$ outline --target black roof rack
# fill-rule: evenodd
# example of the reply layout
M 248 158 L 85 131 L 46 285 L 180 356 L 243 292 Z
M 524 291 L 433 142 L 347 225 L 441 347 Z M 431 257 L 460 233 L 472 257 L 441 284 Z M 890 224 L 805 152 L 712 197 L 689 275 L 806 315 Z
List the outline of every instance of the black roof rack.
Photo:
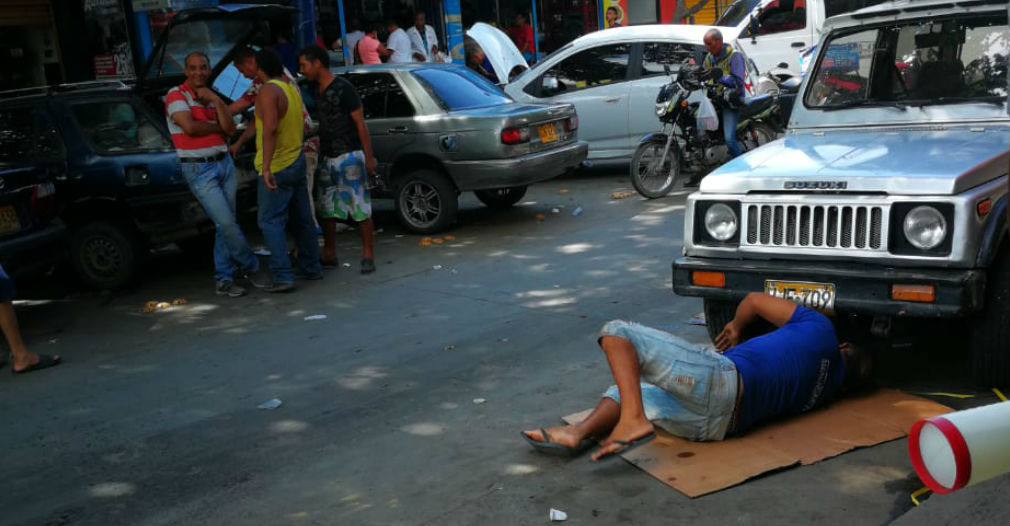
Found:
M 0 91 L 0 99 L 7 99 L 27 97 L 44 96 L 59 93 L 100 89 L 129 89 L 129 86 L 121 80 L 97 80 L 95 81 L 90 81 L 37 87 Z

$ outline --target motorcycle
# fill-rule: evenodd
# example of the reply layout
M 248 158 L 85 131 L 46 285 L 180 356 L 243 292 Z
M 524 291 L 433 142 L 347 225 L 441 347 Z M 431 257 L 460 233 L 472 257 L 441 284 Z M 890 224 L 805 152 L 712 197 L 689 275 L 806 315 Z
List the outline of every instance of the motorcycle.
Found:
M 697 120 L 700 103 L 687 100 L 698 91 L 713 102 L 718 110 L 728 104 L 723 98 L 716 95 L 713 88 L 705 85 L 705 80 L 722 78 L 723 72 L 717 68 L 705 70 L 699 65 L 687 63 L 682 65 L 671 82 L 661 88 L 656 100 L 656 114 L 662 124 L 661 131 L 644 136 L 632 158 L 631 175 L 633 186 L 643 196 L 651 199 L 668 195 L 683 172 L 705 173 L 729 160 L 729 151 L 725 143 L 721 118 L 716 130 L 699 129 Z M 770 124 L 778 113 L 777 95 L 759 95 L 748 100 L 742 108 L 737 130 L 737 138 L 743 150 L 747 151 L 775 139 L 778 133 Z M 666 73 L 671 75 L 667 66 Z

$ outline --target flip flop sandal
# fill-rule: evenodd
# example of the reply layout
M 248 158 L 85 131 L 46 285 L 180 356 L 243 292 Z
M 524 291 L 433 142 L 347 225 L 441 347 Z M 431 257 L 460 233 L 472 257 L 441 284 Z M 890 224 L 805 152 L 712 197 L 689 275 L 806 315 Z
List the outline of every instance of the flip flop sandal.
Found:
M 623 447 L 596 459 L 597 462 L 606 458 L 613 457 L 617 457 L 647 443 L 655 438 L 657 433 L 653 432 L 647 435 L 631 441 L 614 440 L 613 442 Z
M 58 365 L 61 361 L 60 357 L 43 354 L 38 354 L 39 360 L 37 363 L 23 369 L 16 371 L 12 369 L 13 374 L 23 374 L 44 369 Z
M 587 438 L 582 440 L 578 446 L 574 448 L 550 441 L 545 428 L 539 428 L 543 441 L 538 441 L 531 438 L 521 431 L 521 436 L 536 450 L 542 453 L 559 456 L 575 457 L 583 453 L 593 445 L 594 441 Z

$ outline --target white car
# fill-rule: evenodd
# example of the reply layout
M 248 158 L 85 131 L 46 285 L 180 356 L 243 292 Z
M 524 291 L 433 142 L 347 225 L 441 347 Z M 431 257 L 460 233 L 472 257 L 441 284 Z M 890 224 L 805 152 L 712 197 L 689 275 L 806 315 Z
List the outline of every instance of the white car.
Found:
M 659 127 L 653 105 L 661 87 L 671 81 L 664 71 L 666 65 L 674 72 L 685 59 L 693 59 L 700 64 L 705 55 L 703 37 L 712 26 L 684 25 L 643 25 L 606 29 L 580 37 L 545 58 L 504 87 L 506 93 L 518 101 L 537 103 L 569 103 L 575 106 L 580 122 L 579 139 L 589 142 L 589 162 L 627 162 L 633 154 L 641 138 Z M 745 60 L 748 68 L 747 87 L 751 96 L 758 79 L 756 70 L 750 60 Z M 740 51 L 738 43 L 727 38 L 728 42 Z

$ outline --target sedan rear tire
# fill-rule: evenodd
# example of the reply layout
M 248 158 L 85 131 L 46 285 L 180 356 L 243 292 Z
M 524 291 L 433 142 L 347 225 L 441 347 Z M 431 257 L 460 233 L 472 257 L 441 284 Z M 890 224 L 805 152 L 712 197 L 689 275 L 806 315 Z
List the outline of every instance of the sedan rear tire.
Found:
M 396 210 L 401 223 L 410 231 L 420 234 L 429 234 L 444 231 L 455 221 L 458 208 L 458 199 L 456 190 L 452 182 L 443 174 L 434 170 L 420 169 L 408 173 L 397 179 L 396 190 Z
M 527 191 L 527 186 L 518 186 L 514 187 L 508 187 L 489 190 L 478 190 L 474 192 L 477 198 L 488 207 L 492 209 L 503 209 L 511 207 L 520 201 L 525 195 Z

